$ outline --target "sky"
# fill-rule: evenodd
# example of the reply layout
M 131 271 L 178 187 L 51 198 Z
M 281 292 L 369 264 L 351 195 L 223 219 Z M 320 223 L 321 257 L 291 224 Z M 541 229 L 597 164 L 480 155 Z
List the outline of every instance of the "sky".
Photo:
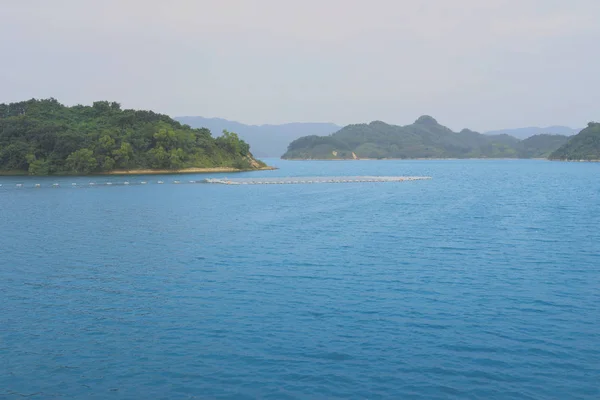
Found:
M 251 124 L 298 122 L 333 122 L 341 125 L 379 120 L 404 126 L 426 113 L 452 129 L 468 128 L 480 131 L 531 126 L 565 125 L 577 128 L 600 118 L 600 0 L 175 0 L 0 0 L 0 103 L 52 97 L 67 105 L 89 104 L 97 100 L 119 101 L 125 108 L 148 109 L 174 116 L 193 115 L 225 118 Z

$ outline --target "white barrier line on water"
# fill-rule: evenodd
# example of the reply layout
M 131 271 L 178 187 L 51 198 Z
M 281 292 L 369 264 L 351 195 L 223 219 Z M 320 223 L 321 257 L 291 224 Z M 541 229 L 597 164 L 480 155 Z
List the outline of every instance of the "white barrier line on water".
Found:
M 423 176 L 391 176 L 383 177 L 362 176 L 360 177 L 333 177 L 285 178 L 244 178 L 230 179 L 226 178 L 222 179 L 207 179 L 205 183 L 233 185 L 257 185 L 262 184 L 266 185 L 281 184 L 311 184 L 334 183 L 353 183 L 384 182 L 399 182 L 431 179 L 431 177 Z
M 210 178 L 198 181 L 194 180 L 184 181 L 176 180 L 169 182 L 173 184 L 199 184 L 203 183 L 214 184 L 237 185 L 270 185 L 293 184 L 312 184 L 335 183 L 366 183 L 375 182 L 379 183 L 386 182 L 399 182 L 431 179 L 431 177 L 425 176 L 359 176 L 357 177 L 294 177 L 288 178 L 284 177 L 278 178 L 236 178 L 232 179 L 226 178 Z M 71 183 L 71 187 L 93 187 L 98 185 L 113 186 L 146 185 L 147 181 L 132 182 L 128 181 L 120 182 L 111 182 L 109 181 L 104 183 L 90 182 L 86 184 Z M 37 188 L 41 188 L 45 186 L 39 183 L 31 184 L 16 183 L 15 188 L 26 188 L 30 187 Z M 58 183 L 53 183 L 48 187 L 58 188 L 62 186 Z M 159 180 L 155 184 L 165 184 L 165 181 Z M 0 183 L 0 188 L 4 185 Z

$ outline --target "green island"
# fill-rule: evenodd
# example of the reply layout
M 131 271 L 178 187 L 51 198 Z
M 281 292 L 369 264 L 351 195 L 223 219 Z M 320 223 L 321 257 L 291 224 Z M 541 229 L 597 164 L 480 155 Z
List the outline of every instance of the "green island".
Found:
M 600 161 L 600 123 L 590 122 L 586 128 L 576 135 L 574 136 L 565 144 L 552 153 L 549 157 L 551 160 L 574 161 Z
M 42 100 L 34 99 L 22 102 L 0 105 L 0 174 L 62 175 L 114 174 L 232 171 L 271 169 L 262 162 L 254 158 L 250 151 L 250 147 L 234 133 L 224 131 L 222 136 L 214 138 L 208 129 L 193 129 L 172 119 L 168 116 L 152 112 L 127 109 L 123 110 L 118 102 L 99 101 L 90 106 L 79 105 L 68 107 L 51 98 Z
M 429 116 L 421 116 L 412 125 L 400 126 L 392 125 L 379 121 L 375 121 L 368 124 L 358 124 L 346 126 L 337 132 L 327 136 L 306 136 L 293 141 L 282 158 L 287 159 L 319 159 L 324 160 L 347 159 L 407 159 L 430 158 L 545 158 L 569 140 L 568 136 L 545 134 L 535 135 L 522 141 L 508 134 L 485 135 L 467 129 L 457 132 L 439 124 L 435 119 Z

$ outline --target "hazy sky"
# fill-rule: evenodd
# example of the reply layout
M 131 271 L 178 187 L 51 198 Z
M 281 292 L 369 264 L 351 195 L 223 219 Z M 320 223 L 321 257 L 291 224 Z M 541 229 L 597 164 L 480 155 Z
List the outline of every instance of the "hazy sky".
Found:
M 0 102 L 53 97 L 66 104 L 87 104 L 100 99 L 119 101 L 124 107 L 150 109 L 175 116 L 192 115 L 227 118 L 247 123 L 276 123 L 298 121 L 324 121 L 342 124 L 379 120 L 400 124 L 412 123 L 419 115 L 428 114 L 454 129 L 468 127 L 477 130 L 559 124 L 581 127 L 591 120 L 600 120 L 600 0 L 156 0 L 0 0 Z

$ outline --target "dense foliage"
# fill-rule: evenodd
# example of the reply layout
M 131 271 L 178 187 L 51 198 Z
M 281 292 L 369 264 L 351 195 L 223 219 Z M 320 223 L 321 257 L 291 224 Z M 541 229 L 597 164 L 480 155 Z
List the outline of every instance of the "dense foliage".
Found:
M 550 153 L 562 144 L 554 135 L 541 135 L 522 141 L 506 134 L 496 135 L 484 135 L 465 129 L 459 132 L 455 132 L 439 124 L 432 117 L 422 116 L 415 123 L 405 126 L 397 126 L 378 121 L 367 124 L 350 125 L 329 136 L 306 136 L 292 142 L 283 158 L 292 159 L 332 159 L 369 158 L 381 159 L 386 158 L 518 158 L 536 157 L 540 154 Z
M 66 107 L 54 99 L 47 99 L 0 105 L 0 171 L 7 173 L 25 172 L 36 175 L 61 174 L 84 174 L 117 170 L 154 169 L 165 169 L 172 170 L 193 167 L 232 167 L 242 169 L 249 169 L 265 165 L 254 160 L 246 143 L 238 138 L 236 134 L 224 131 L 223 136 L 214 139 L 208 129 L 193 129 L 166 116 L 149 111 L 122 110 L 118 102 L 97 101 L 91 106 Z
M 550 155 L 550 159 L 563 160 L 600 160 L 600 123 L 590 122 L 587 128 L 583 129 L 580 133 L 574 136 L 564 145 Z

